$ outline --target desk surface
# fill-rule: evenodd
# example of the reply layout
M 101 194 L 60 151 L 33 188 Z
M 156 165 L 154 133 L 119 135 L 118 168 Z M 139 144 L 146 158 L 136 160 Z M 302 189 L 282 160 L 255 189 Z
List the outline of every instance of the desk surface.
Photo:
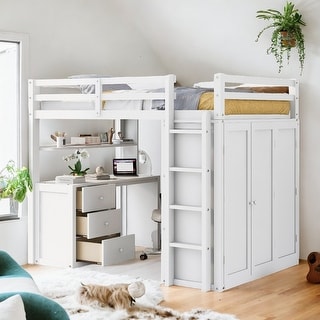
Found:
M 153 176 L 148 175 L 126 176 L 116 176 L 110 175 L 110 179 L 104 180 L 99 180 L 92 178 L 91 179 L 86 177 L 86 182 L 76 183 L 67 183 L 51 181 L 42 181 L 41 183 L 47 184 L 64 185 L 72 185 L 78 187 L 91 185 L 108 184 L 114 184 L 117 186 L 136 184 L 146 183 L 151 182 L 155 182 L 160 181 L 160 176 L 158 175 L 151 175 Z
M 141 175 L 133 176 L 118 176 L 110 175 L 110 179 L 106 180 L 101 180 L 86 178 L 86 182 L 89 183 L 105 183 L 119 185 L 139 184 L 141 183 L 154 182 L 159 180 L 160 176 Z

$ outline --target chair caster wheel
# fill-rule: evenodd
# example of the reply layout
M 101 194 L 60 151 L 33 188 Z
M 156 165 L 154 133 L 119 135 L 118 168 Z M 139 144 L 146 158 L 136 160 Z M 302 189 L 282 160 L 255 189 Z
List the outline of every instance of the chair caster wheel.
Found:
M 140 260 L 144 260 L 148 259 L 148 257 L 146 253 L 144 253 L 140 255 Z

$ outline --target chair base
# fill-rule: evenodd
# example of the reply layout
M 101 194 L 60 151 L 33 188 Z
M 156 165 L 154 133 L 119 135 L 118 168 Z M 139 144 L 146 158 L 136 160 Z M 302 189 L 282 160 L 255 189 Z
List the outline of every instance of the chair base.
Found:
M 161 251 L 146 251 L 141 254 L 140 255 L 140 260 L 144 260 L 148 259 L 148 256 L 156 256 L 161 255 Z

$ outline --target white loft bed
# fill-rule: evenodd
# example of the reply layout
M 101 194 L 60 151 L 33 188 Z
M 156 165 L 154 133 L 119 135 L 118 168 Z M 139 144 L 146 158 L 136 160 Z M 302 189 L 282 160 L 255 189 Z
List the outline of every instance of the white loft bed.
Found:
M 81 116 L 85 110 L 87 115 L 98 116 L 110 114 L 111 111 L 119 111 L 120 115 L 129 111 L 129 117 L 142 117 L 140 113 L 134 116 L 134 111 L 159 111 L 159 104 L 162 109 L 171 110 L 175 104 L 168 95 L 173 94 L 172 90 L 177 92 L 177 100 L 180 104 L 186 101 L 193 103 L 192 99 L 186 100 L 185 98 L 201 93 L 182 90 L 191 88 L 179 88 L 173 89 L 174 75 L 155 77 L 139 77 L 67 79 L 31 80 L 29 90 L 33 91 L 32 96 L 35 103 L 39 102 L 36 107 L 37 111 L 45 111 L 46 117 L 50 117 L 50 111 L 64 111 L 66 117 L 69 112 L 76 111 Z M 290 80 L 239 76 L 230 76 L 216 73 L 214 82 L 204 82 L 195 84 L 194 87 L 206 94 L 210 94 L 208 91 L 215 89 L 206 99 L 207 100 L 214 96 L 214 103 L 213 118 L 217 119 L 226 116 L 239 115 L 243 113 L 261 115 L 271 114 L 273 119 L 276 114 L 281 115 L 291 114 L 291 118 L 294 117 L 295 109 L 295 103 L 291 103 L 291 108 L 290 112 L 284 107 L 273 106 L 270 102 L 279 103 L 286 101 L 292 101 L 296 96 L 296 88 L 294 80 Z M 234 100 L 241 104 L 245 99 L 253 104 L 257 101 L 262 101 L 272 106 L 268 110 L 254 107 L 243 110 L 234 108 L 228 111 L 228 104 Z M 161 118 L 160 114 L 149 113 L 148 117 Z M 179 110 L 198 110 L 195 106 L 183 108 Z M 212 107 L 205 106 L 205 110 L 211 110 Z M 246 82 L 246 80 L 253 81 L 253 85 Z M 229 100 L 225 106 L 224 100 Z
M 296 80 L 216 74 L 213 82 L 197 84 L 197 87 L 215 87 L 211 94 L 214 110 L 174 110 L 176 91 L 174 87 L 175 76 L 99 78 L 88 78 L 29 80 L 29 88 L 31 168 L 35 183 L 39 181 L 35 168 L 38 164 L 38 122 L 42 119 L 116 119 L 154 119 L 162 121 L 161 161 L 162 225 L 162 279 L 166 285 L 174 284 L 200 288 L 204 290 L 224 290 L 298 263 L 299 253 L 298 228 L 299 162 L 299 89 Z M 243 101 L 254 104 L 255 113 L 235 114 L 227 110 L 228 101 L 235 102 L 236 106 Z M 281 111 L 263 113 L 258 106 L 273 103 L 281 103 Z M 160 110 L 152 110 L 152 102 L 160 103 L 165 107 Z M 284 87 L 287 91 L 269 90 L 275 87 Z M 229 87 L 238 87 L 234 91 Z M 115 103 L 110 110 L 111 102 Z

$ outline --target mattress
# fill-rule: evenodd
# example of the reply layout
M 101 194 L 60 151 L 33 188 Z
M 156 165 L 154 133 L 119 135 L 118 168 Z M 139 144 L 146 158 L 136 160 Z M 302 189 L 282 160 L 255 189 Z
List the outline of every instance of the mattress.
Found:
M 290 101 L 268 100 L 254 100 L 226 99 L 225 104 L 225 114 L 228 115 L 253 114 L 275 114 L 288 115 L 290 111 Z M 198 109 L 201 110 L 214 110 L 214 103 L 213 92 L 205 92 L 200 97 Z
M 290 102 L 279 100 L 251 100 L 227 99 L 225 102 L 225 115 L 255 114 L 273 114 L 288 115 L 290 111 Z M 175 104 L 175 110 L 214 110 L 214 94 L 213 89 L 176 87 L 175 90 L 176 95 Z M 101 108 L 104 110 L 164 110 L 165 107 L 164 100 L 106 100 L 102 102 Z M 93 102 L 73 102 L 67 101 L 63 102 L 57 101 L 41 101 L 41 109 L 46 110 L 93 110 L 94 106 Z M 236 92 L 273 93 L 279 93 L 288 94 L 288 87 L 243 87 L 236 88 Z M 126 92 L 126 90 L 117 90 L 117 93 Z M 164 89 L 152 90 L 152 92 L 158 92 Z M 140 94 L 142 90 L 138 90 Z M 135 90 L 129 90 L 132 92 Z

